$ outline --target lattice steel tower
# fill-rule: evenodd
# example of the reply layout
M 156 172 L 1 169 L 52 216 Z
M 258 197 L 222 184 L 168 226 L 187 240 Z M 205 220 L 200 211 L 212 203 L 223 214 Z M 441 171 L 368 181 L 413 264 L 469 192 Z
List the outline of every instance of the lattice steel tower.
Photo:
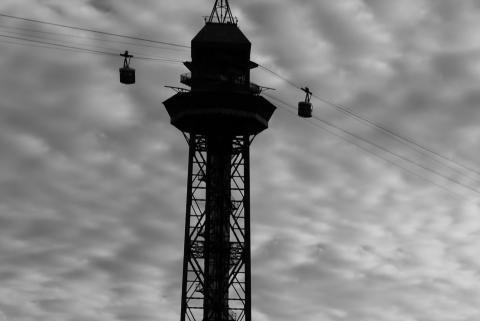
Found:
M 185 235 L 181 311 L 181 321 L 251 321 L 250 227 L 249 148 L 254 136 L 268 127 L 268 122 L 276 107 L 260 96 L 261 87 L 250 82 L 250 70 L 258 66 L 250 60 L 251 44 L 238 27 L 233 17 L 227 0 L 216 0 L 214 7 L 204 26 L 191 42 L 191 61 L 184 64 L 191 72 L 181 76 L 181 82 L 192 89 L 182 90 L 164 102 L 173 125 L 184 133 L 189 146 Z

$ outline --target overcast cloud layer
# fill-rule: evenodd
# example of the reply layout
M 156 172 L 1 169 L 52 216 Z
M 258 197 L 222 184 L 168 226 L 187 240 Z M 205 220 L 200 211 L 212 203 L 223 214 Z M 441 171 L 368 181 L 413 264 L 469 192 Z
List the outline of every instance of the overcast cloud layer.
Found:
M 348 107 L 361 116 L 463 165 L 445 163 L 445 159 L 427 157 L 418 146 L 408 146 L 368 123 L 360 122 L 315 99 L 315 115 L 397 154 L 400 158 L 332 129 L 335 133 L 360 145 L 361 149 L 324 130 L 320 121 L 306 122 L 279 105 L 268 130 L 257 137 L 252 147 L 252 217 L 253 321 L 478 321 L 480 317 L 480 224 L 479 209 L 480 179 L 478 163 L 480 156 L 480 3 L 472 0 L 315 0 L 295 1 L 280 0 L 230 1 L 240 27 L 253 44 L 252 59 L 303 86 L 308 85 L 316 95 Z M 181 64 L 134 60 L 138 84 L 126 87 L 117 81 L 121 58 L 47 48 L 0 36 L 0 314 L 0 321 L 121 321 L 179 320 L 186 180 L 187 145 L 180 132 L 171 126 L 162 102 L 174 93 L 163 85 L 179 85 L 179 75 L 187 71 Z M 214 1 L 116 0 L 2 0 L 0 7 L 2 13 L 188 45 L 210 11 Z M 189 60 L 189 50 L 168 47 L 152 48 L 124 39 L 114 39 L 132 44 L 105 41 L 113 38 L 0 17 L 0 35 L 27 37 L 111 52 L 127 50 L 142 56 Z M 254 81 L 277 90 L 267 93 L 294 106 L 303 94 L 271 74 L 259 69 L 253 71 Z

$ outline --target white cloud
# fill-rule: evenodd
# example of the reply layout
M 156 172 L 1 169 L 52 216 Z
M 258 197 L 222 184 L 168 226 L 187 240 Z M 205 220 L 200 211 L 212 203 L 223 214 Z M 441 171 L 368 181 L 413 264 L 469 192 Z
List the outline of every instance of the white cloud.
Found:
M 178 84 L 179 74 L 187 71 L 182 65 L 133 60 L 137 73 L 137 86 L 125 87 L 117 82 L 121 58 L 7 43 L 0 39 L 2 76 L 0 80 L 0 248 L 0 320 L 158 320 L 177 320 L 179 316 L 187 147 L 181 134 L 171 126 L 161 102 L 174 93 L 162 86 Z M 252 222 L 253 314 L 256 320 L 378 320 L 473 321 L 479 318 L 477 246 L 480 236 L 477 194 L 460 184 L 479 189 L 478 174 L 462 166 L 430 155 L 364 123 L 358 122 L 314 99 L 315 115 L 422 165 L 424 169 L 354 139 L 358 144 L 421 175 L 422 179 L 375 157 L 320 129 L 318 120 L 312 126 L 279 107 L 270 124 L 270 129 L 256 138 L 252 146 Z M 362 1 L 262 1 L 232 2 L 234 13 L 240 17 L 240 27 L 253 44 L 252 53 L 256 61 L 313 90 L 315 94 L 339 103 L 474 170 L 478 159 L 478 61 L 480 8 L 475 1 Z M 202 1 L 194 6 L 186 2 L 76 0 L 72 2 L 23 0 L 1 2 L 0 12 L 187 45 L 200 28 L 213 3 Z M 118 53 L 131 47 L 135 55 L 189 60 L 189 50 L 147 47 L 110 41 L 109 37 L 0 18 L 0 34 L 16 31 L 31 37 L 49 36 L 53 40 Z M 304 95 L 259 69 L 252 71 L 260 84 L 277 88 L 271 94 L 294 105 Z M 20 30 L 11 27 L 66 33 L 70 37 Z M 443 174 L 443 178 L 426 169 Z

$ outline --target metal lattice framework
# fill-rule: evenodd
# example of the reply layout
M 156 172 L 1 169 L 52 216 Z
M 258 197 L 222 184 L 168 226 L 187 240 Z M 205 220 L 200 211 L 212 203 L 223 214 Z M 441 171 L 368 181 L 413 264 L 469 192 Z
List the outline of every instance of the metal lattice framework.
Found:
M 249 148 L 252 138 L 248 136 L 236 136 L 231 138 L 230 144 L 230 192 L 230 208 L 221 215 L 229 215 L 229 222 L 228 241 L 226 245 L 229 259 L 225 261 L 228 266 L 228 289 L 225 301 L 229 304 L 224 310 L 224 315 L 212 315 L 208 303 L 215 299 L 209 297 L 207 274 L 207 247 L 210 254 L 224 245 L 209 243 L 206 233 L 206 225 L 208 220 L 207 205 L 207 182 L 208 146 L 209 136 L 183 133 L 189 145 L 189 157 L 186 214 L 184 254 L 181 312 L 181 321 L 251 321 L 250 226 L 249 171 Z
M 228 0 L 216 0 L 212 11 L 208 19 L 208 22 L 213 23 L 229 23 L 236 24 L 237 22 L 235 18 L 233 17 Z

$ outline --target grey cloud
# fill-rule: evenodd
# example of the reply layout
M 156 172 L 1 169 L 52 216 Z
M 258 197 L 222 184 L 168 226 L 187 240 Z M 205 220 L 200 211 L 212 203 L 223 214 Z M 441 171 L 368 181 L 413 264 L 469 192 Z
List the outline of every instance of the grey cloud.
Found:
M 107 13 L 111 12 L 115 7 L 111 5 L 110 1 L 102 0 L 90 0 L 88 3 L 93 7 L 99 10 L 100 11 Z
M 0 309 L 9 320 L 178 320 L 182 259 L 187 146 L 181 134 L 171 126 L 161 102 L 173 93 L 162 86 L 178 84 L 178 75 L 187 71 L 183 66 L 132 60 L 137 71 L 138 86 L 125 87 L 118 84 L 119 58 L 2 44 L 2 67 L 0 115 L 0 258 Z M 432 184 L 412 176 L 300 120 L 280 107 L 272 120 L 270 130 L 257 137 L 252 147 L 253 307 L 264 320 L 406 320 L 467 321 L 479 319 L 475 247 L 478 240 L 477 206 L 466 206 Z M 300 84 L 306 83 L 319 95 L 350 107 L 355 111 L 474 167 L 478 157 L 476 40 L 471 36 L 478 10 L 476 2 L 421 1 L 366 1 L 321 2 L 232 2 L 243 32 L 252 40 L 254 54 L 271 67 Z M 144 37 L 187 44 L 203 24 L 201 16 L 209 13 L 211 3 L 188 4 L 182 1 L 160 3 L 152 2 L 76 1 L 72 4 L 52 1 L 49 8 L 35 1 L 5 3 L 1 11 Z M 476 176 L 445 168 L 365 124 L 359 124 L 314 99 L 316 115 L 457 179 L 477 185 Z M 130 47 L 138 55 L 189 60 L 189 50 L 166 50 L 108 42 L 98 37 L 79 43 L 117 53 Z M 303 95 L 258 70 L 254 71 L 266 86 L 275 83 L 275 96 L 295 104 Z M 418 171 L 441 185 L 459 192 L 461 188 L 422 170 Z M 30 24 L 19 24 L 26 28 L 39 28 Z

